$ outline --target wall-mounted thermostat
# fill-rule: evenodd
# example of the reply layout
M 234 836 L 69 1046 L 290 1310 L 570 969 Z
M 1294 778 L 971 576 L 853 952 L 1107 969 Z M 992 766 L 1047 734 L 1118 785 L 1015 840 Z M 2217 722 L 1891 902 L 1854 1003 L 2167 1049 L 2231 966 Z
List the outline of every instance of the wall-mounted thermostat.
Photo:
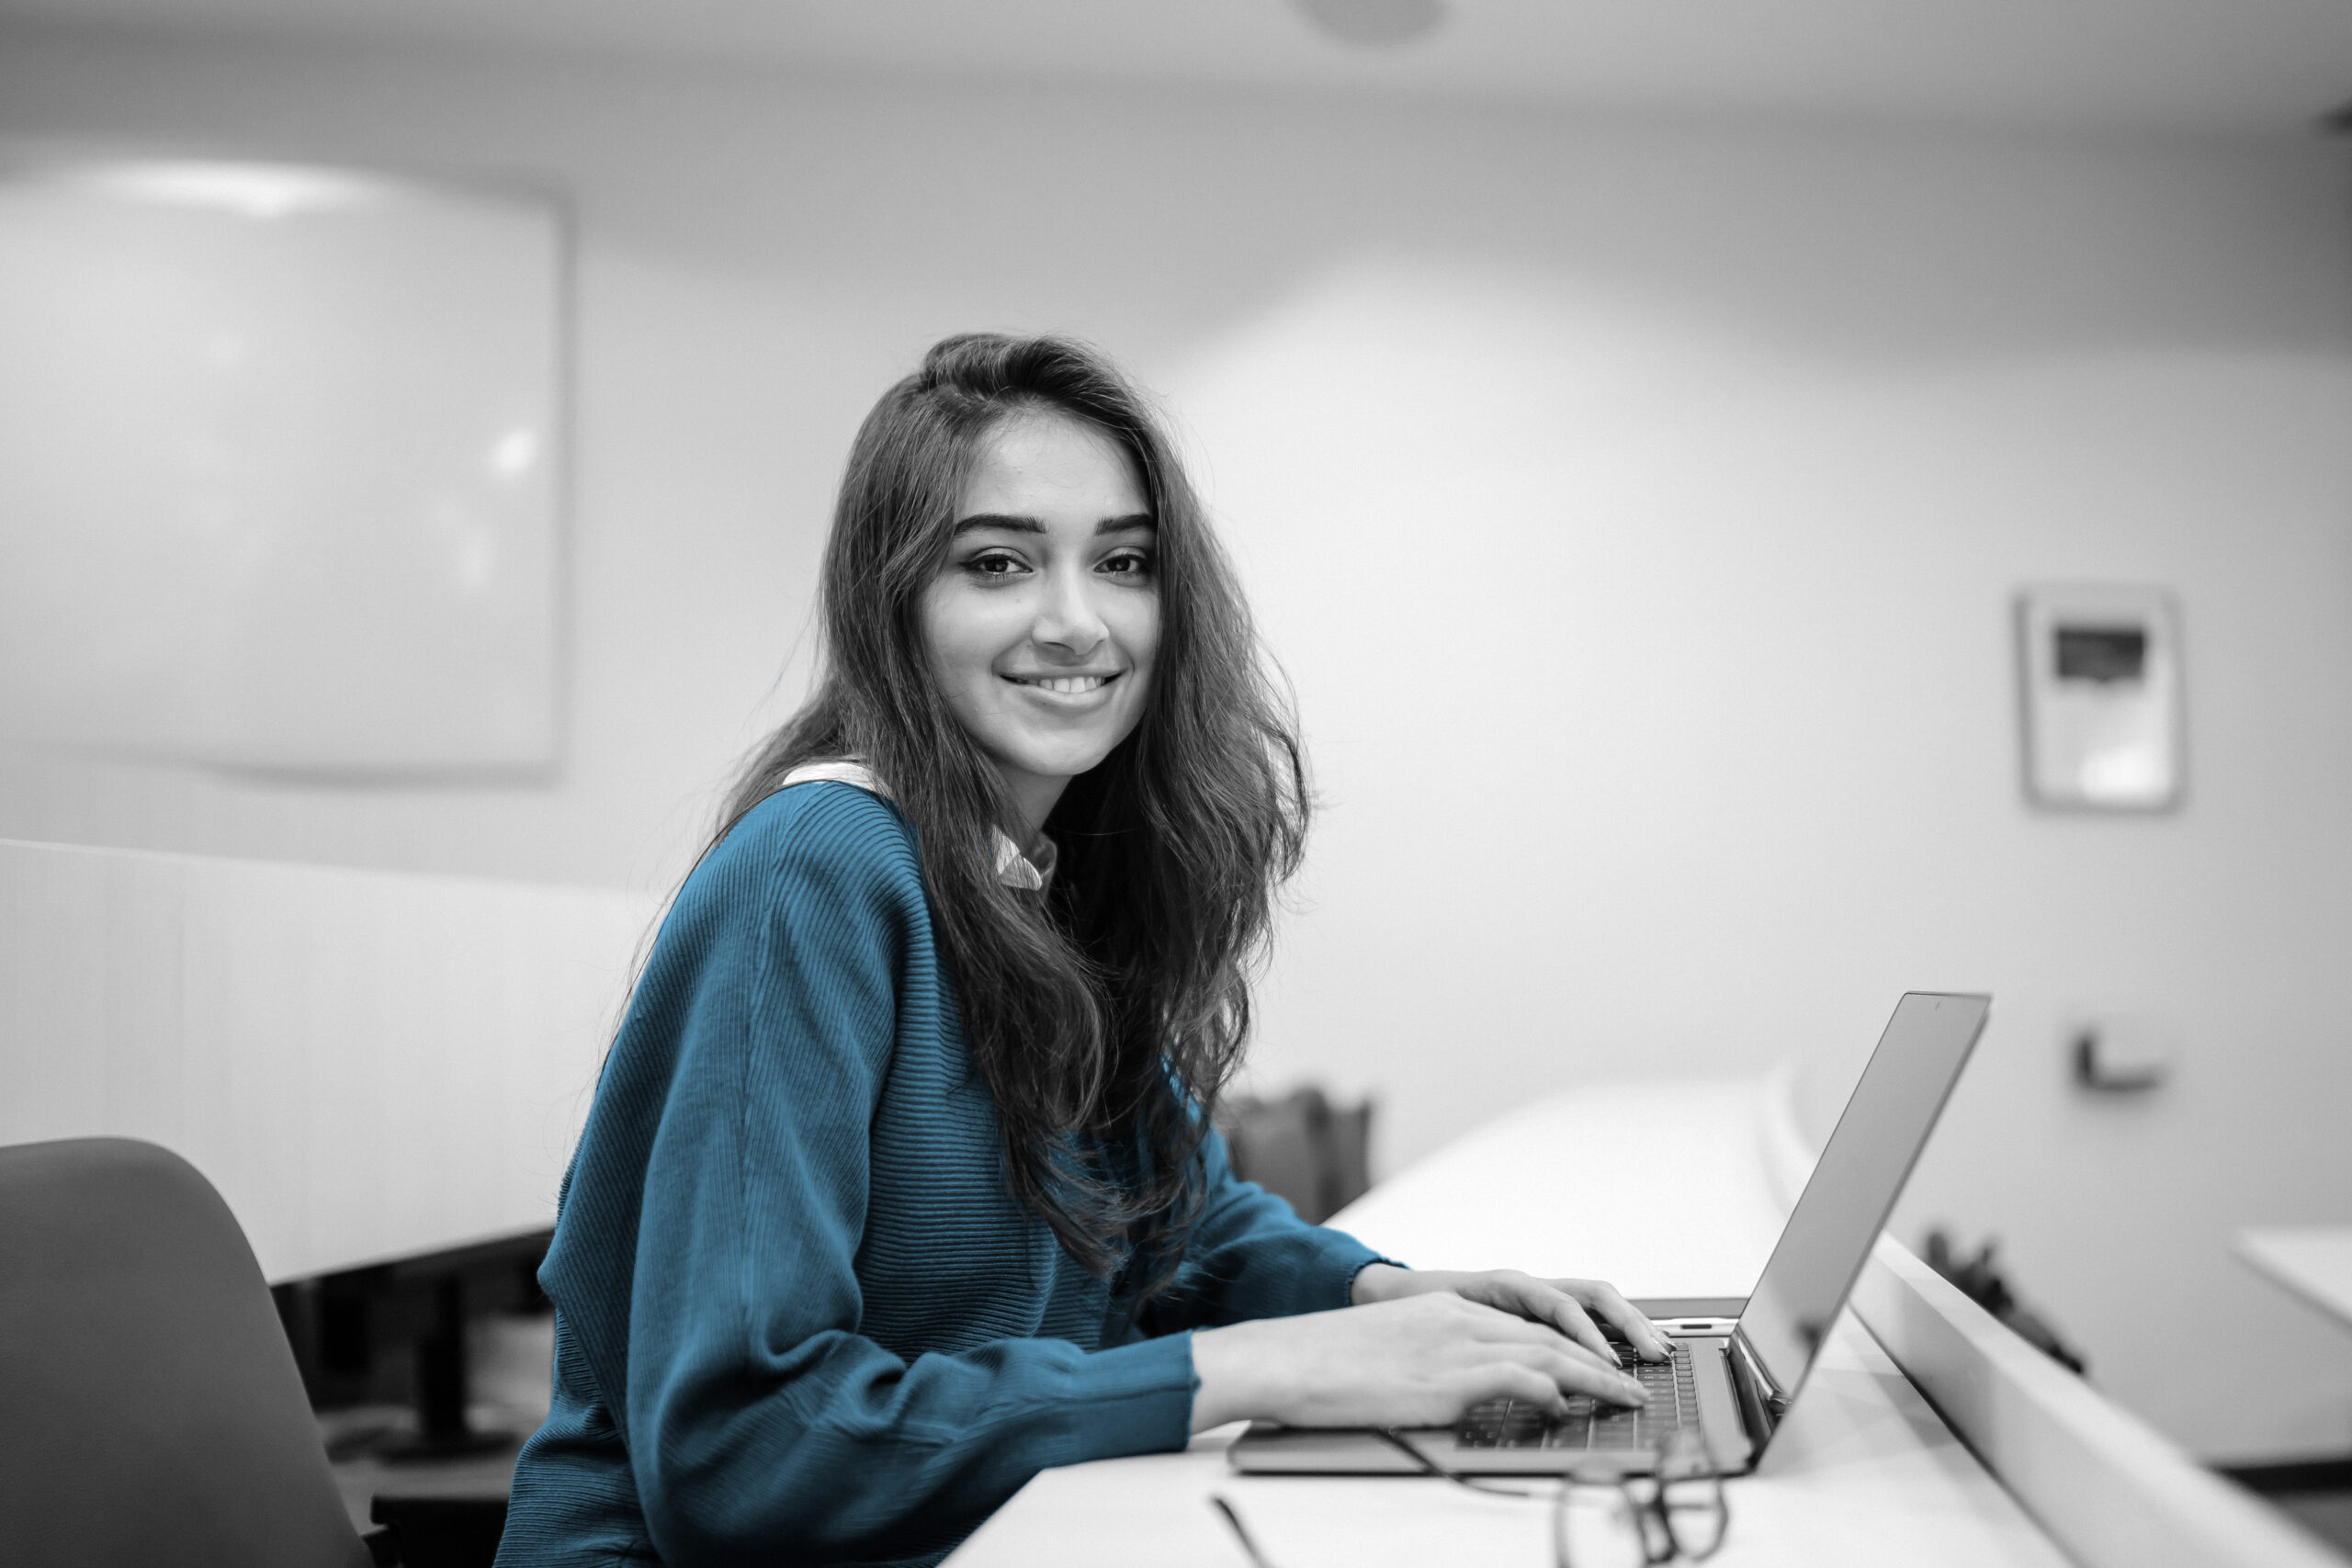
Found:
M 2178 804 L 2184 784 L 2181 703 L 2182 677 L 2177 616 L 2168 594 L 2154 589 L 2082 586 L 2026 589 L 2018 607 L 2027 792 L 2034 803 L 2063 807 L 2145 811 L 2167 809 Z

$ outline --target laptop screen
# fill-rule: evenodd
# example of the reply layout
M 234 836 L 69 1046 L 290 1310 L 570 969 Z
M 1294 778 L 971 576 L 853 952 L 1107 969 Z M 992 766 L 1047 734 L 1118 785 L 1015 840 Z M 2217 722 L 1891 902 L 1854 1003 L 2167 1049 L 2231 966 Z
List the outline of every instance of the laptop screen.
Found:
M 1738 1322 L 1742 1338 L 1782 1397 L 1792 1399 L 1895 1201 L 1989 1014 L 1989 996 L 1913 993 L 1904 996 L 1842 1113 Z

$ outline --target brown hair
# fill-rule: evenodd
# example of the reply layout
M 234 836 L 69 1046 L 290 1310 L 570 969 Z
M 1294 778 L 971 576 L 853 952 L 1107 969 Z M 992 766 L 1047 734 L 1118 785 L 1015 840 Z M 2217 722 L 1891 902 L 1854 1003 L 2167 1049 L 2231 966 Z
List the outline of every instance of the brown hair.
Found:
M 1297 869 L 1310 811 L 1301 747 L 1287 699 L 1263 668 L 1245 601 L 1168 440 L 1144 399 L 1096 350 L 1065 339 L 973 333 L 944 339 L 869 412 L 851 449 L 821 571 L 822 674 L 814 696 L 749 759 L 726 803 L 714 843 L 802 762 L 855 755 L 871 765 L 918 832 L 927 890 L 974 1059 L 996 1099 L 1009 1185 L 1082 1263 L 1139 1297 L 1171 1280 L 1202 1195 L 1199 1153 L 1216 1100 L 1241 1057 L 1250 1024 L 1250 978 L 1268 942 L 1277 888 Z M 1046 897 L 1004 887 L 995 874 L 994 834 L 1018 821 L 999 772 L 950 713 L 929 671 L 921 601 L 946 558 L 957 505 L 984 436 L 1010 413 L 1048 411 L 1097 427 L 1133 459 L 1156 524 L 1160 631 L 1153 686 L 1136 730 L 1097 768 L 1071 782 L 1046 824 L 1060 859 Z

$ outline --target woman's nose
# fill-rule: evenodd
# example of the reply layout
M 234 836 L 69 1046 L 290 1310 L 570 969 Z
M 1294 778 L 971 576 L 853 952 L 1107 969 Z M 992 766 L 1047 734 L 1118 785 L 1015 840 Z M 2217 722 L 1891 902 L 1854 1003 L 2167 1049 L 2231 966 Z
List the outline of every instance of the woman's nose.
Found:
M 1093 651 L 1107 637 L 1107 627 L 1092 598 L 1091 577 L 1082 571 L 1058 570 L 1048 574 L 1046 595 L 1032 630 L 1032 638 L 1040 644 L 1058 648 L 1081 657 Z

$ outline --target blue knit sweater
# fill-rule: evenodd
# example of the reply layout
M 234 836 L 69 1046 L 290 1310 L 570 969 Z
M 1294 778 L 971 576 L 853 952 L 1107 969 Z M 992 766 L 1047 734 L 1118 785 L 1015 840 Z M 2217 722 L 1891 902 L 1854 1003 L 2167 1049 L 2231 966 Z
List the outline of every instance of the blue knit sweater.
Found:
M 1193 1389 L 1189 1327 L 1346 1305 L 1351 1277 L 1375 1256 L 1342 1234 L 1302 1224 L 1280 1200 L 1234 1178 L 1217 1140 L 1205 1148 L 1209 1197 L 1186 1254 L 1184 1307 L 1138 1325 L 1005 1188 L 993 1098 L 971 1062 L 922 888 L 915 834 L 893 807 L 854 785 L 820 782 L 783 790 L 752 810 L 692 874 L 663 926 L 605 1068 L 565 1186 L 554 1246 L 539 1277 L 557 1310 L 552 1411 L 519 1455 L 500 1568 L 561 1562 L 933 1563 L 1041 1468 L 1184 1445 Z

